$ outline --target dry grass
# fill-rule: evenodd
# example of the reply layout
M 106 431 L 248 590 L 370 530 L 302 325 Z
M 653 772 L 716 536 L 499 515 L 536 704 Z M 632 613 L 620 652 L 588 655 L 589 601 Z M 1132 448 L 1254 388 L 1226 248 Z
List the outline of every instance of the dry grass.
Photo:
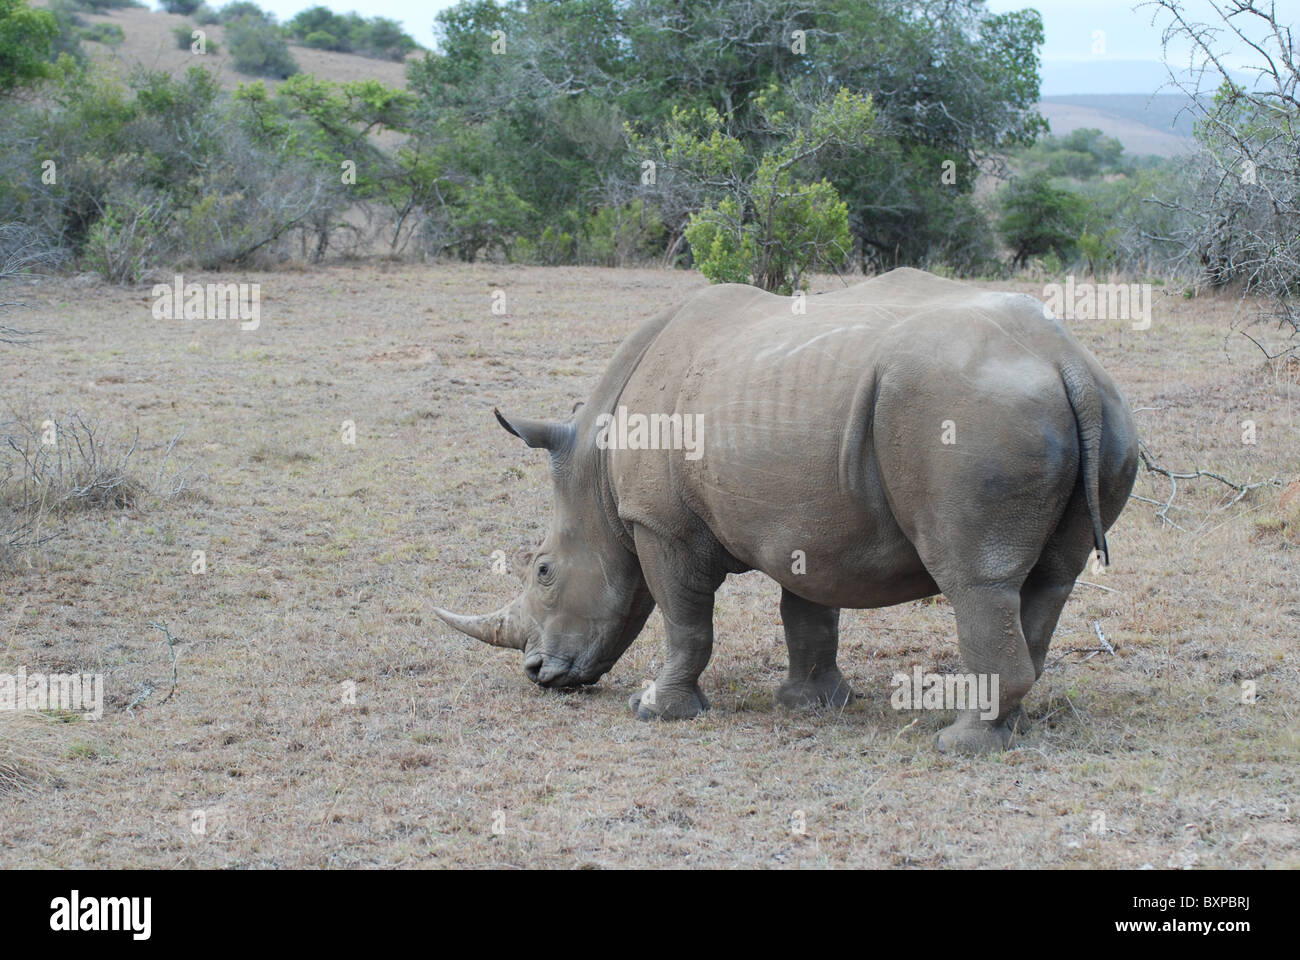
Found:
M 704 283 L 686 272 L 474 266 L 333 268 L 240 277 L 262 283 L 262 328 L 242 333 L 234 322 L 155 322 L 147 291 L 50 282 L 31 298 L 46 339 L 33 350 L 0 352 L 0 405 L 85 411 L 141 436 L 139 455 L 157 463 L 166 439 L 186 429 L 177 453 L 208 477 L 195 497 L 110 514 L 73 512 L 34 569 L 0 580 L 0 668 L 104 674 L 106 716 L 98 722 L 0 716 L 0 764 L 13 749 L 23 757 L 0 794 L 0 866 L 1096 866 L 1300 866 L 1296 805 L 1297 557 L 1293 498 L 1279 508 L 1282 488 L 1258 489 L 1229 509 L 1219 483 L 1182 483 L 1168 526 L 1149 503 L 1134 502 L 1110 535 L 1113 568 L 1078 588 L 1063 617 L 1044 676 L 1026 702 L 1035 726 L 1018 750 L 983 759 L 942 758 L 931 745 L 945 714 L 897 714 L 888 703 L 893 672 L 957 663 L 952 616 L 944 600 L 845 614 L 841 664 L 863 698 L 841 714 L 790 715 L 772 706 L 785 663 L 774 585 L 757 573 L 733 579 L 719 592 L 716 654 L 702 682 L 716 709 L 697 722 L 649 725 L 628 718 L 626 697 L 655 673 L 664 651 L 660 617 L 599 686 L 569 694 L 545 693 L 525 681 L 518 654 L 478 645 L 442 627 L 431 607 L 483 611 L 511 597 L 517 581 L 492 574 L 492 553 L 534 543 L 549 517 L 545 461 L 494 425 L 491 405 L 537 417 L 563 413 L 592 386 L 621 338 L 654 310 Z M 1235 301 L 1157 296 L 1152 329 L 1137 333 L 1118 320 L 1072 324 L 1128 392 L 1147 441 L 1172 468 L 1214 468 L 1235 479 L 1300 476 L 1295 371 L 1267 369 L 1250 343 L 1224 342 Z M 1163 503 L 1166 481 L 1143 474 L 1135 492 Z M 168 702 L 173 655 L 155 621 L 174 636 L 178 686 Z M 509 316 L 492 316 L 490 293 L 507 292 Z M 1242 419 L 1256 421 L 1257 445 L 1241 444 Z M 191 575 L 192 550 L 206 551 L 207 573 Z M 1117 652 L 1096 654 L 1095 621 Z M 1257 703 L 1240 702 L 1245 679 L 1257 683 Z M 341 442 L 344 420 L 355 421 L 356 445 Z M 804 836 L 789 829 L 797 809 L 808 823 Z

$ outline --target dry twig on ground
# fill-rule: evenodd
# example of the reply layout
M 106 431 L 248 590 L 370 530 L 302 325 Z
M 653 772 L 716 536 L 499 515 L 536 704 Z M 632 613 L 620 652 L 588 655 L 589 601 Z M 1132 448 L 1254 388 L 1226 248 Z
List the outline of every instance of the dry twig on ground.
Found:
M 1144 441 L 1139 441 L 1139 455 L 1141 463 L 1151 472 L 1165 477 L 1170 481 L 1170 495 L 1156 515 L 1161 521 L 1180 529 L 1184 529 L 1168 516 L 1168 510 L 1175 509 L 1174 502 L 1178 492 L 1178 480 L 1213 479 L 1225 485 L 1234 491 L 1235 495 L 1221 506 L 1225 509 L 1241 501 L 1250 491 L 1267 486 L 1284 486 L 1286 481 L 1276 478 L 1271 478 L 1252 482 L 1249 478 L 1244 482 L 1235 481 L 1217 472 L 1198 468 L 1190 472 L 1176 472 L 1160 464 Z M 1148 498 L 1134 497 L 1147 502 L 1156 503 Z

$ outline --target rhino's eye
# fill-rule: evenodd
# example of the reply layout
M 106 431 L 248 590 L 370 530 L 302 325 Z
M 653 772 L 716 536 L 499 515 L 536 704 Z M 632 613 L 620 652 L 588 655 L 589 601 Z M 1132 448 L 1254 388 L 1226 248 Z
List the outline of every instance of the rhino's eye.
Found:
M 537 571 L 539 579 L 547 579 L 551 572 L 551 565 L 544 561 L 538 564 Z

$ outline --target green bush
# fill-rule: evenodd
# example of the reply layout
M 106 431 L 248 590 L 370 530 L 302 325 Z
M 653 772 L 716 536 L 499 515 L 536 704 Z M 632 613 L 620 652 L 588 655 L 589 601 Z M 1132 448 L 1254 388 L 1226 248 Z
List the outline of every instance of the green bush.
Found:
M 546 226 L 536 241 L 522 236 L 515 238 L 511 250 L 509 259 L 518 262 L 546 265 L 559 265 L 573 262 L 575 250 L 575 241 L 572 234 Z
M 326 33 L 338 40 L 348 37 L 347 18 L 323 6 L 315 6 L 301 11 L 285 23 L 286 30 L 297 39 L 304 39 L 309 35 L 315 33 Z
M 353 32 L 351 43 L 356 51 L 375 58 L 399 61 L 418 46 L 412 37 L 405 33 L 397 21 L 380 17 L 373 17 L 363 27 Z
M 282 32 L 275 25 L 251 15 L 246 15 L 226 24 L 226 37 L 236 70 L 249 75 L 283 79 L 297 73 L 299 68 L 289 51 Z
M 0 97 L 20 87 L 35 83 L 51 74 L 48 64 L 52 44 L 59 35 L 60 28 L 54 15 L 48 11 L 31 9 L 25 0 L 0 0 Z
M 202 4 L 202 0 L 162 0 L 161 6 L 165 12 L 182 15 L 193 15 Z
M 1121 232 L 1119 228 L 1115 227 L 1098 233 L 1089 232 L 1086 228 L 1080 235 L 1077 242 L 1079 250 L 1087 264 L 1089 273 L 1094 276 L 1100 276 L 1108 267 L 1112 266 L 1117 256 L 1116 239 Z
M 644 262 L 654 259 L 662 252 L 667 238 L 667 229 L 657 209 L 639 199 L 617 207 L 602 207 L 589 215 L 572 253 L 577 262 L 615 267 Z
M 333 35 L 324 31 L 315 31 L 308 34 L 303 39 L 303 45 L 316 49 L 330 50 L 333 51 L 341 50 L 340 41 Z
M 124 42 L 124 31 L 120 25 L 108 23 L 96 23 L 80 30 L 79 35 L 82 40 L 101 43 L 110 46 L 116 46 Z
M 351 52 L 374 58 L 400 60 L 417 47 L 415 41 L 404 32 L 397 21 L 381 17 L 367 19 L 355 13 L 340 15 L 323 6 L 315 6 L 302 11 L 286 22 L 285 28 L 296 41 L 310 47 L 341 52 Z
M 163 72 L 135 73 L 126 85 L 108 69 L 84 68 L 65 57 L 42 98 L 0 112 L 0 221 L 27 224 L 37 241 L 114 282 L 135 283 L 150 272 L 194 264 L 206 269 L 283 257 L 298 235 L 316 236 L 316 223 L 334 223 L 342 189 L 326 169 L 300 149 L 286 148 L 284 136 L 260 142 L 250 133 L 249 108 L 224 94 L 214 74 L 196 65 L 178 80 Z M 49 159 L 58 179 L 43 182 L 44 165 L 32 158 Z
M 162 244 L 162 234 L 167 213 L 164 201 L 131 200 L 118 206 L 109 206 L 90 230 L 83 251 L 83 265 L 113 283 L 139 283 L 153 264 L 153 254 Z
M 478 256 L 496 251 L 507 254 L 516 237 L 524 230 L 532 213 L 531 209 L 509 185 L 500 182 L 493 175 L 487 175 L 482 182 L 464 187 L 454 196 L 449 226 L 453 239 L 450 244 L 462 260 L 473 262 Z
M 195 41 L 193 35 L 196 29 L 193 25 L 186 24 L 174 27 L 172 31 L 178 49 L 185 50 L 192 50 Z M 205 37 L 204 50 L 205 54 L 216 54 L 219 50 L 219 46 L 215 40 Z
M 936 264 L 944 264 L 951 268 L 960 276 L 983 276 L 1002 271 L 995 236 L 985 213 L 969 195 L 959 194 L 946 200 L 942 221 L 946 228 L 942 234 L 928 237 L 926 255 L 916 261 L 928 268 Z M 924 222 L 931 227 L 941 221 L 931 219 Z
M 749 283 L 784 295 L 802 287 L 808 272 L 820 268 L 836 268 L 845 262 L 852 249 L 847 207 L 827 180 L 801 184 L 770 155 L 761 162 L 752 188 L 753 209 L 764 213 L 762 220 L 752 216 L 735 198 L 725 198 L 692 215 L 685 232 L 699 270 L 714 283 Z

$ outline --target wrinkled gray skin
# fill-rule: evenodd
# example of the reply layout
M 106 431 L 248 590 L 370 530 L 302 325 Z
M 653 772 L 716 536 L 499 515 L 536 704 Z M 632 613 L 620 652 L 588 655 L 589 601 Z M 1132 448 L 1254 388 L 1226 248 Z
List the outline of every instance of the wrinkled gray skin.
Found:
M 624 342 L 590 399 L 563 422 L 530 421 L 496 414 L 504 427 L 532 446 L 550 450 L 556 509 L 549 534 L 533 556 L 522 596 L 499 612 L 476 618 L 437 611 L 447 623 L 481 640 L 522 650 L 527 677 L 548 688 L 593 683 L 616 663 L 658 603 L 666 624 L 668 659 L 650 689 L 632 698 L 639 718 L 691 718 L 710 707 L 697 682 L 713 651 L 713 594 L 728 574 L 759 569 L 782 585 L 781 611 L 791 665 L 777 696 L 783 705 L 844 704 L 852 694 L 836 663 L 840 608 L 875 608 L 944 593 L 954 611 L 966 671 L 999 676 L 1000 710 L 995 720 L 964 711 L 938 735 L 940 749 L 974 752 L 1002 749 L 1025 727 L 1019 703 L 1040 674 L 1059 615 L 1079 573 L 1128 499 L 1136 471 L 1136 434 L 1129 407 L 1096 359 L 1031 297 L 986 291 L 904 268 L 832 294 L 807 298 L 805 315 L 794 314 L 791 300 L 742 285 L 713 286 L 649 320 Z M 690 461 L 683 450 L 599 449 L 597 416 L 621 405 L 631 413 L 703 414 L 703 456 Z M 793 552 L 806 556 L 806 571 L 798 574 Z

